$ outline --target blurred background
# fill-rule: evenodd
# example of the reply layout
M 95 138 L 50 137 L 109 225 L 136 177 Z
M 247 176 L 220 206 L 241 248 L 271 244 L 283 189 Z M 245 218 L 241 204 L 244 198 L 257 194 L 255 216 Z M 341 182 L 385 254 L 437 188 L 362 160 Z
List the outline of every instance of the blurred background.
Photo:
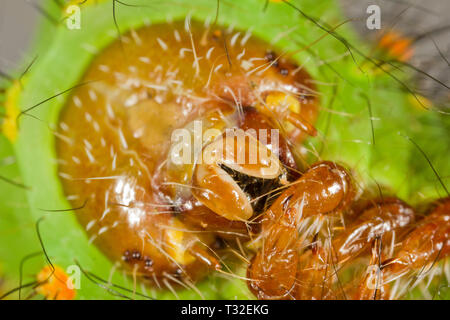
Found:
M 448 85 L 450 84 L 449 62 L 450 58 L 450 21 L 448 17 L 450 12 L 450 0 L 339 0 L 343 10 L 349 18 L 351 18 L 356 29 L 363 37 L 374 41 L 378 32 L 366 29 L 366 19 L 368 15 L 366 11 L 368 6 L 375 4 L 381 8 L 381 29 L 388 29 L 393 28 L 402 32 L 407 36 L 415 40 L 415 54 L 410 63 Z M 6 72 L 13 70 L 19 62 L 30 61 L 34 58 L 27 50 L 34 33 L 33 33 L 37 20 L 41 17 L 51 19 L 41 7 L 42 0 L 0 0 L 0 70 Z M 416 74 L 416 83 L 420 92 L 435 102 L 448 105 L 450 99 L 449 90 L 423 75 Z M 64 3 L 64 0 L 53 0 L 59 3 Z

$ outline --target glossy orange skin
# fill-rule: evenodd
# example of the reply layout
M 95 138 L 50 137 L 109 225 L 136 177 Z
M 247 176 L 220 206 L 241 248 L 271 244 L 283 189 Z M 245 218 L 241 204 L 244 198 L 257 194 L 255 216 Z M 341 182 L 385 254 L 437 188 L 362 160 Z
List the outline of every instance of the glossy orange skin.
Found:
M 316 223 L 325 220 L 331 216 L 350 208 L 354 193 L 349 191 L 341 205 L 334 197 L 318 198 L 331 185 L 323 182 L 333 180 L 329 174 L 319 174 L 317 167 L 325 163 L 317 163 L 308 171 L 289 189 L 283 193 L 266 213 L 263 219 L 263 246 L 251 262 L 248 271 L 248 288 L 260 299 L 298 299 L 302 300 L 343 299 L 389 299 L 392 281 L 398 278 L 411 276 L 426 267 L 431 268 L 441 260 L 448 257 L 450 248 L 450 198 L 442 199 L 432 212 L 416 224 L 416 211 L 400 199 L 388 198 L 375 201 L 347 226 L 331 238 L 331 243 L 318 239 L 316 234 L 311 237 L 310 245 L 305 247 L 301 238 L 306 235 L 298 232 L 306 222 L 306 218 L 313 216 Z M 346 266 L 354 264 L 361 258 L 366 261 L 368 268 L 361 276 L 345 284 L 340 283 L 337 273 Z M 299 197 L 320 199 L 320 207 L 313 201 L 305 200 L 300 211 L 298 203 Z M 342 181 L 340 177 L 335 177 L 335 182 Z M 323 204 L 328 204 L 327 209 L 322 208 Z M 342 172 L 349 176 L 342 167 Z M 326 166 L 333 165 L 325 162 Z M 313 184 L 320 185 L 314 188 Z
M 299 237 L 297 229 L 304 220 L 312 216 L 319 219 L 323 215 L 332 214 L 344 209 L 351 204 L 354 194 L 354 190 L 349 173 L 343 167 L 331 162 L 320 162 L 311 168 L 277 199 L 270 209 L 265 212 L 262 223 L 262 248 L 253 259 L 248 270 L 248 277 L 253 280 L 248 282 L 250 290 L 260 299 L 286 299 L 294 297 L 295 293 L 300 251 L 298 239 Z
M 445 259 L 450 253 L 450 198 L 439 201 L 441 202 L 430 214 L 426 216 L 406 238 L 403 242 L 401 248 L 395 258 L 389 263 L 385 262 L 386 266 L 386 272 L 391 273 L 392 276 L 400 274 L 411 269 L 415 269 L 420 268 L 427 264 L 432 263 L 441 259 Z
M 297 287 L 295 299 L 345 299 L 349 294 L 353 287 L 343 290 L 336 289 L 333 285 L 333 271 L 346 265 L 353 263 L 362 255 L 368 256 L 370 247 L 377 253 L 378 248 L 374 248 L 374 242 L 379 241 L 390 248 L 392 238 L 402 239 L 405 233 L 410 229 L 415 217 L 415 211 L 405 203 L 396 198 L 387 198 L 376 201 L 362 212 L 357 219 L 352 222 L 332 239 L 331 246 L 319 248 L 312 252 L 305 252 L 302 258 L 302 269 L 296 276 L 302 281 Z
M 438 200 L 438 205 L 424 218 L 418 223 L 415 227 L 404 239 L 401 243 L 400 247 L 393 258 L 383 260 L 383 254 L 375 253 L 372 255 L 378 259 L 380 270 L 379 275 L 381 285 L 374 289 L 368 288 L 361 285 L 354 295 L 354 299 L 389 299 L 390 289 L 393 281 L 402 277 L 406 277 L 414 275 L 414 271 L 419 272 L 416 277 L 431 270 L 437 264 L 448 257 L 450 252 L 450 198 Z M 363 279 L 362 284 L 365 284 Z

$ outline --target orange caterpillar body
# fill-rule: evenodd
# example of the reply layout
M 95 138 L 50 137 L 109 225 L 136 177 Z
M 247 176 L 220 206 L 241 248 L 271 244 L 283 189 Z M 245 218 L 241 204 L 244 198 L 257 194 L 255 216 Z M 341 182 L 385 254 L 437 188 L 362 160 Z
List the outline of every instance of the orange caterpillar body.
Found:
M 318 113 L 318 94 L 308 73 L 282 55 L 277 55 L 249 33 L 219 30 L 187 21 L 183 24 L 156 25 L 129 33 L 121 38 L 129 45 L 114 43 L 95 59 L 82 80 L 87 84 L 76 89 L 60 117 L 58 137 L 59 172 L 67 198 L 76 206 L 85 201 L 86 205 L 76 215 L 90 238 L 112 261 L 117 261 L 129 272 L 157 286 L 190 285 L 213 270 L 223 273 L 225 245 L 238 247 L 251 257 L 248 268 L 248 287 L 258 299 L 364 299 L 398 297 L 404 293 L 392 292 L 392 283 L 432 262 L 444 259 L 449 253 L 449 200 L 445 200 L 427 217 L 419 220 L 413 208 L 395 198 L 380 198 L 361 208 L 361 190 L 356 189 L 351 173 L 341 165 L 325 160 L 309 167 L 298 148 L 306 136 L 317 134 L 313 125 Z M 338 270 L 367 264 L 371 267 L 356 281 L 340 282 Z

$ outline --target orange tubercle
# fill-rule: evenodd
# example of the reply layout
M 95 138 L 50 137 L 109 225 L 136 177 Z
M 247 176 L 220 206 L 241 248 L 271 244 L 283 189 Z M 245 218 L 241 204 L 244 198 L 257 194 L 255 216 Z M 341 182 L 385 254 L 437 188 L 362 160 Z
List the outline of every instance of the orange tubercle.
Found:
M 57 266 L 54 266 L 54 272 L 52 272 L 52 268 L 49 266 L 45 266 L 36 276 L 38 282 L 42 283 L 37 289 L 38 293 L 43 295 L 46 299 L 51 300 L 73 300 L 76 295 L 76 290 L 70 286 L 70 279 L 63 269 Z
M 413 55 L 414 51 L 412 47 L 413 40 L 403 35 L 396 31 L 392 30 L 387 30 L 381 37 L 378 43 L 378 48 L 390 57 L 396 60 L 403 62 L 410 60 Z

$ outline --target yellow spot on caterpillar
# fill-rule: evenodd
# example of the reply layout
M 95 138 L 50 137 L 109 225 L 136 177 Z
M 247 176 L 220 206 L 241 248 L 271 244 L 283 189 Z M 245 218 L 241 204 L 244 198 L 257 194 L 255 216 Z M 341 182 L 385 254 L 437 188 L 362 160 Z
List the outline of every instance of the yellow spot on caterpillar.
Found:
M 301 112 L 300 111 L 300 104 L 299 100 L 292 96 L 284 93 L 278 92 L 270 94 L 269 94 L 266 99 L 266 103 L 267 107 L 271 110 L 276 110 L 280 108 L 280 105 L 284 110 L 286 106 L 290 111 L 297 113 Z
M 2 127 L 2 132 L 11 142 L 15 142 L 18 132 L 16 119 L 20 112 L 19 110 L 18 103 L 19 96 L 21 92 L 21 84 L 16 80 L 11 87 L 7 90 L 6 94 L 5 109 L 6 113 L 4 121 Z
M 181 265 L 186 265 L 195 261 L 195 258 L 191 254 L 187 253 L 187 246 L 190 245 L 189 240 L 193 240 L 188 238 L 186 232 L 182 231 L 187 229 L 182 222 L 178 220 L 174 220 L 172 224 L 171 229 L 167 229 L 166 236 L 168 247 L 168 253 L 175 261 Z
M 432 108 L 433 104 L 430 100 L 425 97 L 421 95 L 415 94 L 417 95 L 409 94 L 407 99 L 408 99 L 409 102 L 415 109 L 422 110 L 422 111 L 428 109 Z
M 274 114 L 279 115 L 285 114 L 289 111 L 296 113 L 300 113 L 301 107 L 300 101 L 298 99 L 291 95 L 280 92 L 275 92 L 268 95 L 265 101 L 265 105 L 258 105 L 257 108 L 259 111 L 269 117 L 273 117 Z M 287 121 L 283 121 L 283 126 L 288 132 L 294 129 L 294 125 Z
M 38 273 L 36 277 L 38 282 L 43 283 L 37 289 L 38 293 L 46 297 L 46 299 L 53 300 L 74 300 L 77 291 L 69 286 L 70 280 L 69 276 L 65 273 L 63 269 L 55 265 L 55 269 L 52 274 L 52 269 L 50 266 L 46 266 Z

